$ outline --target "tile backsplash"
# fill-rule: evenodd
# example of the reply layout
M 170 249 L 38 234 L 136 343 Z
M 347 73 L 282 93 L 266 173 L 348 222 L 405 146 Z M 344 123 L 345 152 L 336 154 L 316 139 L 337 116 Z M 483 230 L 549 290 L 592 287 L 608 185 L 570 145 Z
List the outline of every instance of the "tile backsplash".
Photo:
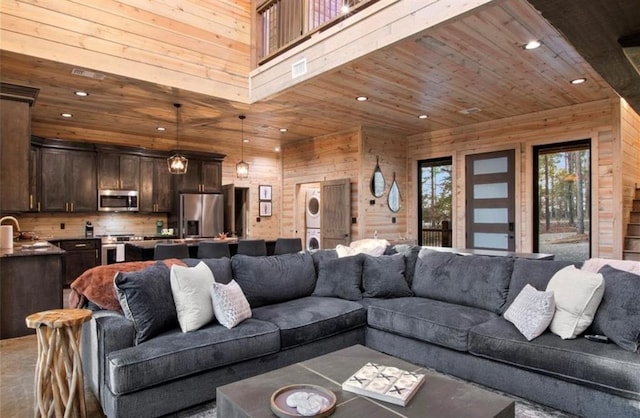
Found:
M 79 214 L 75 213 L 40 213 L 36 214 L 24 214 L 17 216 L 22 231 L 34 231 L 40 239 L 85 237 L 85 225 L 87 221 L 92 222 L 94 236 L 114 234 L 130 234 L 148 236 L 156 234 L 156 221 L 162 221 L 166 229 L 167 225 L 167 214 L 142 214 L 120 213 Z M 64 229 L 60 228 L 64 223 Z

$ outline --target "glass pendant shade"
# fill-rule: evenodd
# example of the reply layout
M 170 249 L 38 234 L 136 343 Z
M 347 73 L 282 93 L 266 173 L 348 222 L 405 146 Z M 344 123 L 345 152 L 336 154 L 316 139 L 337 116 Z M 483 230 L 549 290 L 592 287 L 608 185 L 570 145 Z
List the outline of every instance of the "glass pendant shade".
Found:
M 249 170 L 249 164 L 244 161 L 243 156 L 244 138 L 243 127 L 244 119 L 247 117 L 244 115 L 239 115 L 239 119 L 241 120 L 241 161 L 236 164 L 236 173 L 238 178 L 244 179 L 248 178 Z
M 171 174 L 181 175 L 182 174 L 186 174 L 188 166 L 188 159 L 176 151 L 172 156 L 167 159 L 168 169 Z M 174 107 L 176 108 L 176 148 L 179 148 L 180 124 L 180 110 L 181 104 L 177 103 L 174 103 Z
M 182 155 L 177 153 L 167 159 L 168 169 L 171 174 L 185 174 L 187 171 L 188 163 L 188 159 Z

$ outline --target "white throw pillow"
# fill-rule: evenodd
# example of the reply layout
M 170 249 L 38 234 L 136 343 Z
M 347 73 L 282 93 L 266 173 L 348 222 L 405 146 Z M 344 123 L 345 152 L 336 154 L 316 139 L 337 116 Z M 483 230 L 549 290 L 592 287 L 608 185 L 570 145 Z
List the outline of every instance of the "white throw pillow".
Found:
M 640 261 L 624 260 L 619 260 L 599 258 L 592 258 L 585 261 L 582 266 L 580 270 L 587 271 L 597 273 L 600 269 L 606 265 L 609 265 L 615 269 L 624 271 L 639 275 L 640 275 Z
M 175 265 L 172 266 L 171 270 L 170 279 L 172 292 L 176 308 L 178 319 L 182 332 L 187 332 L 196 330 L 213 320 L 214 314 L 209 295 L 209 290 L 214 280 L 213 274 L 209 268 L 205 263 L 201 262 L 192 268 Z
M 604 280 L 601 274 L 579 270 L 575 266 L 571 265 L 560 270 L 552 277 L 547 286 L 546 290 L 554 293 L 556 309 L 553 319 L 550 325 L 550 331 L 564 339 L 570 339 L 575 338 L 591 324 L 604 293 Z
M 514 324 L 523 336 L 529 341 L 539 336 L 547 329 L 553 318 L 555 310 L 555 305 L 553 292 L 547 292 L 539 291 L 529 284 L 527 284 L 518 295 L 504 314 L 504 318 Z
M 373 256 L 379 256 L 384 254 L 389 243 L 386 239 L 363 239 L 351 242 L 351 243 L 348 247 L 343 245 L 337 244 L 336 249 L 339 258 L 364 253 Z
M 219 323 L 229 329 L 232 328 L 246 319 L 251 318 L 252 315 L 249 304 L 240 287 L 234 279 L 227 284 L 213 283 L 210 292 L 215 316 Z

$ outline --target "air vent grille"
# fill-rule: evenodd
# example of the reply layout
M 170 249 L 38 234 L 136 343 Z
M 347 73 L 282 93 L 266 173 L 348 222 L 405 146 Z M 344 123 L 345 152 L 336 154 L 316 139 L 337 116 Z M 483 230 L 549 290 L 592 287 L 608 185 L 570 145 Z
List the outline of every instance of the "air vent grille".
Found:
M 104 74 L 91 71 L 84 69 L 77 68 L 73 68 L 71 72 L 74 75 L 81 76 L 98 80 L 102 80 L 106 77 Z
M 307 72 L 307 62 L 306 58 L 304 58 L 292 64 L 292 79 L 301 76 Z
M 481 112 L 481 109 L 477 107 L 470 107 L 472 108 L 463 109 L 458 112 L 465 115 L 469 115 Z

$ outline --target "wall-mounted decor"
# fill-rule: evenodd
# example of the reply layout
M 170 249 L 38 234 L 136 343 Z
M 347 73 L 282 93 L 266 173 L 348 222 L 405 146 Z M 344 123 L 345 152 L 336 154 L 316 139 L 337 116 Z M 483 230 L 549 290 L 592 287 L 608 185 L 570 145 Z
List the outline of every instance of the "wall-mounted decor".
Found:
M 388 197 L 388 205 L 390 210 L 395 213 L 399 211 L 401 207 L 400 200 L 401 200 L 399 188 L 398 184 L 396 180 L 395 171 L 393 174 L 393 180 L 390 189 Z
M 259 188 L 259 200 L 263 201 L 264 200 L 268 200 L 268 201 L 272 200 L 272 186 L 268 185 L 260 185 Z
M 385 187 L 385 180 L 379 165 L 379 157 L 376 157 L 376 163 L 371 180 L 370 188 L 371 192 L 374 196 L 378 198 L 383 196 Z
M 259 204 L 259 216 L 262 217 L 268 217 L 272 216 L 272 202 L 270 201 L 260 201 Z

